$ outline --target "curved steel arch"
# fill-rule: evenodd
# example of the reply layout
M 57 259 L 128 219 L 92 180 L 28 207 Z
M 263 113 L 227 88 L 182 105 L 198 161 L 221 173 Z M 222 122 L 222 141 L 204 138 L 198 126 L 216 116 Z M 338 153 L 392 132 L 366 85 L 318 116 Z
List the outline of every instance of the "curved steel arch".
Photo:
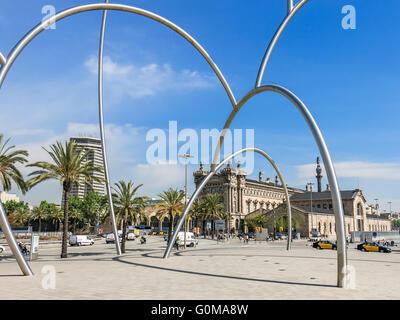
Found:
M 259 69 L 256 81 L 255 88 L 261 87 L 262 80 L 269 60 L 273 50 L 278 40 L 288 24 L 295 15 L 309 0 L 302 0 L 293 7 L 293 0 L 287 0 L 288 3 L 287 8 L 287 16 L 286 16 L 274 35 L 266 51 Z
M 207 183 L 216 172 L 227 162 L 238 155 L 242 153 L 252 151 L 260 154 L 266 158 L 269 161 L 276 171 L 278 175 L 282 185 L 285 191 L 285 195 L 287 203 L 288 222 L 289 226 L 288 227 L 290 231 L 292 227 L 291 218 L 291 212 L 290 199 L 286 184 L 277 166 L 273 160 L 263 150 L 256 148 L 246 148 L 239 150 L 227 157 L 216 166 L 215 170 L 210 172 L 202 181 L 197 189 L 196 189 L 185 208 L 175 228 L 175 230 L 165 251 L 163 258 L 165 259 L 169 257 L 169 255 L 178 233 L 191 207 L 198 196 Z M 291 242 L 291 232 L 288 232 L 287 250 L 291 249 L 290 248 Z
M 98 93 L 99 115 L 99 124 L 100 134 L 102 149 L 103 163 L 105 180 L 110 213 L 112 224 L 113 231 L 114 235 L 114 240 L 119 238 L 117 225 L 114 210 L 111 188 L 110 183 L 107 157 L 105 135 L 104 128 L 103 105 L 103 64 L 104 42 L 105 31 L 107 14 L 107 10 L 104 10 L 103 12 L 101 28 L 100 35 L 99 52 L 98 67 Z M 119 241 L 115 241 L 116 249 L 118 255 L 121 255 L 121 247 Z M 105 0 L 105 4 L 109 2 L 109 0 Z
M 26 34 L 13 48 L 7 58 L 0 52 L 0 89 L 10 69 L 16 59 L 23 50 L 32 40 L 49 26 L 58 21 L 70 16 L 83 12 L 99 10 L 109 10 L 122 11 L 137 14 L 149 18 L 166 26 L 176 32 L 189 42 L 205 59 L 217 76 L 224 88 L 234 109 L 236 105 L 236 100 L 230 87 L 220 70 L 202 46 L 191 36 L 185 31 L 170 21 L 160 16 L 149 11 L 127 5 L 103 3 L 90 4 L 79 6 L 64 10 L 49 18 L 43 21 Z M 10 247 L 24 275 L 34 275 L 29 265 L 25 260 L 20 251 L 14 237 L 3 206 L 0 200 L 0 225 L 6 237 Z M 103 16 L 102 30 L 100 41 L 100 51 L 102 51 L 102 46 L 104 33 L 105 21 Z M 102 105 L 100 108 L 102 90 L 99 90 L 99 117 L 102 121 Z M 103 123 L 101 120 L 100 125 L 100 129 L 104 136 Z M 102 78 L 99 74 L 99 89 L 102 84 Z M 99 58 L 99 70 L 102 64 Z M 117 244 L 117 253 L 120 254 L 120 252 Z M 105 140 L 102 139 L 103 147 Z M 109 181 L 106 182 L 109 186 Z
M 344 224 L 344 216 L 341 196 L 334 168 L 329 152 L 322 134 L 312 115 L 302 101 L 294 94 L 284 87 L 276 85 L 265 85 L 254 89 L 245 95 L 240 101 L 237 108 L 232 111 L 228 119 L 220 136 L 213 159 L 211 171 L 215 171 L 215 164 L 220 156 L 220 152 L 224 139 L 225 133 L 229 128 L 234 118 L 243 105 L 251 98 L 259 93 L 272 91 L 280 94 L 289 100 L 299 110 L 310 129 L 318 146 L 323 161 L 331 191 L 333 207 L 335 216 L 337 240 L 337 254 L 338 272 L 337 283 L 339 287 L 345 287 L 345 278 L 347 267 L 347 257 Z
M 0 89 L 4 80 L 4 79 L 15 60 L 25 47 L 39 34 L 52 24 L 67 17 L 83 12 L 101 10 L 107 10 L 122 11 L 137 14 L 149 18 L 166 26 L 176 32 L 184 38 L 203 56 L 215 73 L 223 86 L 228 96 L 233 107 L 236 107 L 236 100 L 232 91 L 224 76 L 210 56 L 202 46 L 190 35 L 180 27 L 168 20 L 152 12 L 135 7 L 121 4 L 98 3 L 73 7 L 60 12 L 54 16 L 47 19 L 35 27 L 22 38 L 12 50 L 6 59 L 6 62 L 0 70 Z

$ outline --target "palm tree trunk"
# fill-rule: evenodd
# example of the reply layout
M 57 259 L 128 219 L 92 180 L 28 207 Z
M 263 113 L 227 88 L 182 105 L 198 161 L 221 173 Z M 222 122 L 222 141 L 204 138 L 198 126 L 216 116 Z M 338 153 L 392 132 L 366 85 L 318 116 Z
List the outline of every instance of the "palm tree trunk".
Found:
M 212 233 L 212 241 L 214 239 L 215 227 L 215 223 L 213 219 L 212 224 L 212 231 L 211 229 Z
M 124 253 L 126 252 L 126 217 L 123 222 L 122 239 L 121 248 L 121 252 Z M 118 240 L 119 242 L 119 239 Z
M 41 219 L 39 216 L 39 234 L 41 231 Z
M 168 238 L 168 242 L 169 244 L 173 231 L 173 217 L 170 213 L 169 219 L 169 223 Z
M 64 211 L 64 215 L 63 232 L 62 247 L 61 258 L 65 258 L 69 257 L 67 255 L 68 235 L 68 212 L 70 192 L 69 191 L 65 191 L 65 196 Z

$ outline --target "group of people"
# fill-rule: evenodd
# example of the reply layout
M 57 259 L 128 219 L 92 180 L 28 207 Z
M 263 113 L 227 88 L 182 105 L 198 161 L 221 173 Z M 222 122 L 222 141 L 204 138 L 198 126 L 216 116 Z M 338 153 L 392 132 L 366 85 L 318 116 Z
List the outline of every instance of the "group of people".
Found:
M 383 238 L 382 242 L 380 239 L 378 242 L 379 245 L 386 246 L 394 246 L 394 241 L 388 242 L 390 241 L 385 241 Z
M 225 241 L 229 239 L 230 239 L 231 235 L 228 233 L 219 233 L 217 236 L 217 241 Z

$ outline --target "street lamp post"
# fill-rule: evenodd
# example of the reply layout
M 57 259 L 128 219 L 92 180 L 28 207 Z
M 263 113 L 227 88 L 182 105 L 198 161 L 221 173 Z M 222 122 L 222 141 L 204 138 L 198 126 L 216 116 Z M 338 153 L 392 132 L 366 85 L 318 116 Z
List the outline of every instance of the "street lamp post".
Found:
M 310 182 L 307 183 L 307 184 L 310 188 L 310 210 L 312 221 L 312 231 L 313 233 L 314 225 L 313 211 L 312 206 L 312 196 L 313 188 L 312 190 L 314 183 Z
M 189 154 L 188 153 L 186 154 L 180 155 L 179 157 L 186 159 L 185 167 L 185 208 L 187 204 L 187 169 L 188 161 L 187 159 L 192 158 L 194 157 Z M 185 216 L 184 227 L 184 249 L 186 249 L 186 237 L 187 221 Z

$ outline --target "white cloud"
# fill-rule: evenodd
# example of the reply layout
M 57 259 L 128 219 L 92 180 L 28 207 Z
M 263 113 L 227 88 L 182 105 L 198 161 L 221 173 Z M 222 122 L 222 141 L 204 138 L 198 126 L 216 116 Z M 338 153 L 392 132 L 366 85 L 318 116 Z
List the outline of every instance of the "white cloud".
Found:
M 141 191 L 142 193 L 155 196 L 171 187 L 174 188 L 183 189 L 184 181 L 185 178 L 184 173 L 184 167 L 174 164 L 160 164 L 156 165 L 144 164 L 137 164 L 132 168 L 131 172 L 133 173 L 132 178 L 135 183 L 139 184 L 143 183 L 144 185 Z M 188 173 L 188 179 L 190 176 Z
M 392 180 L 400 180 L 400 163 L 386 163 L 354 161 L 349 161 L 345 162 L 338 162 L 334 164 L 335 170 L 338 178 L 352 178 L 369 179 Z M 316 165 L 314 164 L 306 164 L 304 165 L 296 166 L 298 178 L 306 179 L 307 178 L 309 179 L 314 178 Z M 325 169 L 322 163 L 323 175 L 326 177 Z
M 140 98 L 148 96 L 153 96 L 159 93 L 171 90 L 177 91 L 183 89 L 201 89 L 213 87 L 217 82 L 214 76 L 186 69 L 180 70 L 174 70 L 171 65 L 167 64 L 160 65 L 155 63 L 142 66 L 138 66 L 133 64 L 120 64 L 112 60 L 109 56 L 105 56 L 103 64 L 104 77 L 107 82 L 107 90 L 111 90 L 117 97 L 121 97 L 127 95 L 133 98 Z M 97 76 L 98 70 L 98 61 L 96 56 L 92 56 L 84 62 L 86 67 L 92 74 Z

